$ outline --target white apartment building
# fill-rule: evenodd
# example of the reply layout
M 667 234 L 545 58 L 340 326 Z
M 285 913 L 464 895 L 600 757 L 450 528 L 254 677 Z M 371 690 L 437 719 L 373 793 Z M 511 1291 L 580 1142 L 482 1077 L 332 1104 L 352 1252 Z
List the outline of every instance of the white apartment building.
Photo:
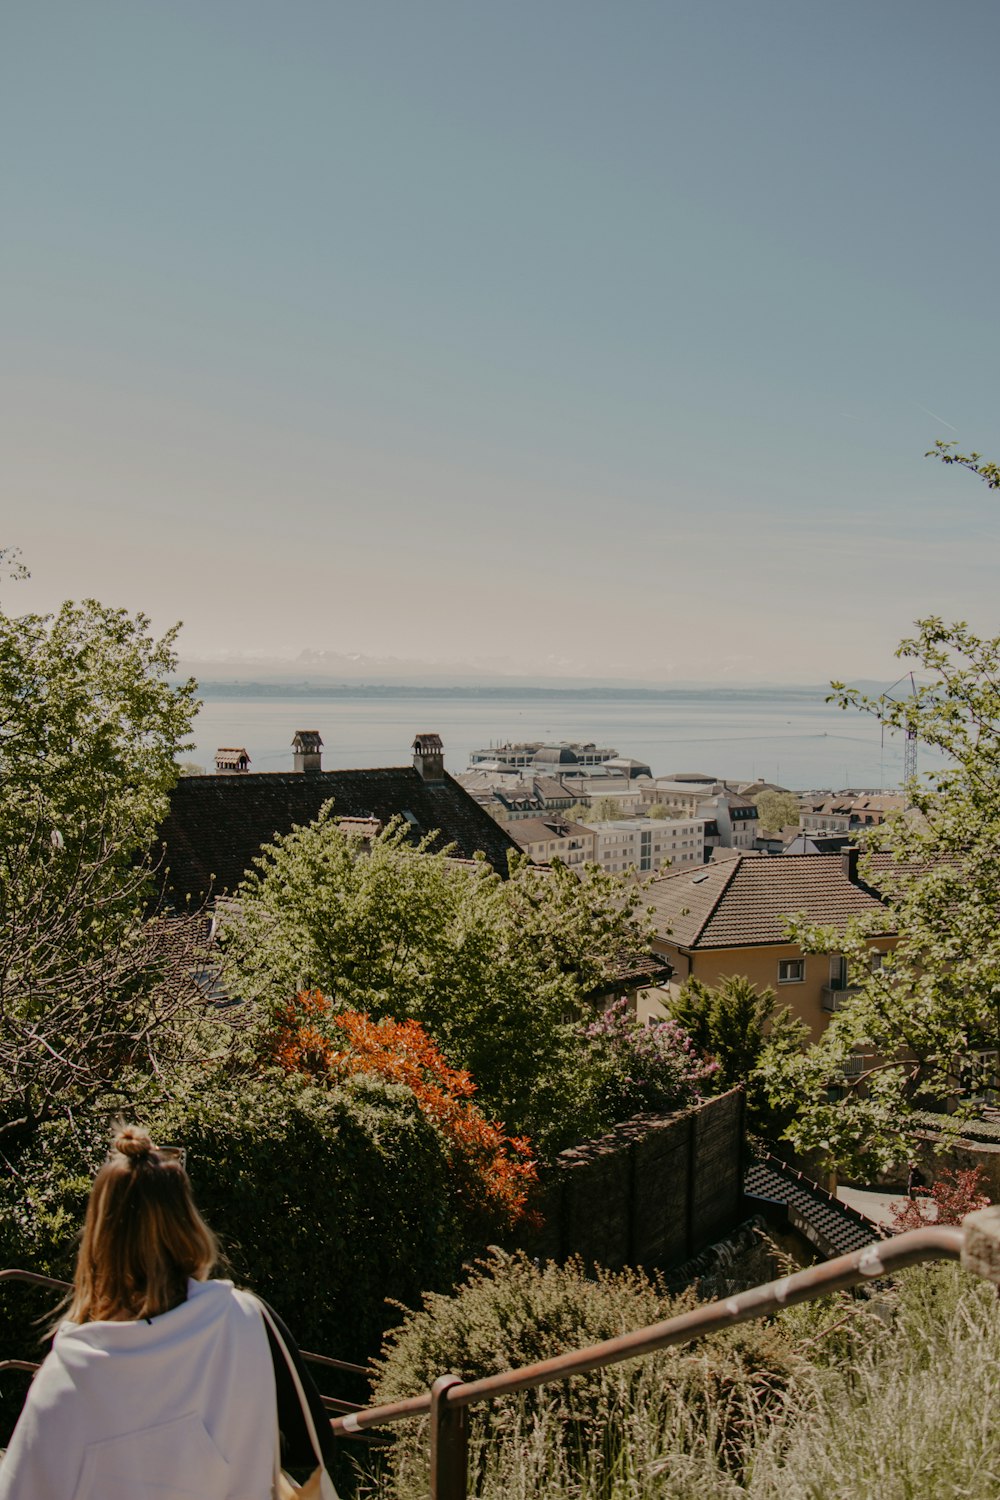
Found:
M 549 863 L 556 858 L 569 867 L 582 873 L 584 864 L 595 861 L 595 835 L 589 827 L 559 818 L 549 819 L 535 817 L 516 821 L 508 830 L 521 848 L 536 863 Z
M 593 859 L 607 872 L 619 874 L 632 868 L 641 873 L 654 872 L 668 865 L 674 869 L 703 864 L 705 855 L 705 817 L 681 819 L 632 818 L 587 824 L 595 836 Z

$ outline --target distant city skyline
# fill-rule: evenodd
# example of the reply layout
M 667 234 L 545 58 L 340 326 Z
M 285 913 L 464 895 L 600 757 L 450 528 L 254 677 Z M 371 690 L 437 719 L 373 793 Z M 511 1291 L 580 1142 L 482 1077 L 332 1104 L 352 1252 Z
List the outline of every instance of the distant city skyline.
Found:
M 32 579 L 3 587 L 5 609 L 45 609 L 87 595 L 149 614 L 158 632 L 182 618 L 181 654 L 202 676 L 322 651 L 436 677 L 453 671 L 597 681 L 810 683 L 898 676 L 893 650 L 917 617 L 935 613 L 996 634 L 997 502 L 976 479 L 923 458 L 938 437 L 1000 457 L 994 329 L 998 313 L 995 79 L 1000 13 L 988 0 L 797 6 L 785 0 L 609 6 L 603 0 L 360 6 L 233 0 L 156 6 L 131 0 L 11 0 L 0 24 L 0 127 L 5 145 L 5 273 L 2 297 L 3 545 L 20 545 Z

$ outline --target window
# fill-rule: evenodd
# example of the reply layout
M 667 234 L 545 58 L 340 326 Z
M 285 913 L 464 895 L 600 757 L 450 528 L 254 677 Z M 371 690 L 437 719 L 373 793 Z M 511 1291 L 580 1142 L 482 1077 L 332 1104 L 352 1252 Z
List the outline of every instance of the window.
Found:
M 869 955 L 869 959 L 870 967 L 873 972 L 880 970 L 883 966 L 887 955 L 879 950 L 872 950 Z
M 797 959 L 779 960 L 778 967 L 778 983 L 795 983 L 804 981 L 804 960 Z

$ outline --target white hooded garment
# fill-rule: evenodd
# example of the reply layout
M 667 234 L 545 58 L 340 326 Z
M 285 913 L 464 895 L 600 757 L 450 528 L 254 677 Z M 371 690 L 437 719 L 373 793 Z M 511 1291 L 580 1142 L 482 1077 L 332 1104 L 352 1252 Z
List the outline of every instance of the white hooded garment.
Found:
M 277 1430 L 274 1374 L 264 1323 L 256 1301 L 226 1281 L 190 1282 L 186 1302 L 151 1321 L 63 1323 L 32 1385 L 0 1471 L 0 1500 L 246 1500 L 271 1500 Z

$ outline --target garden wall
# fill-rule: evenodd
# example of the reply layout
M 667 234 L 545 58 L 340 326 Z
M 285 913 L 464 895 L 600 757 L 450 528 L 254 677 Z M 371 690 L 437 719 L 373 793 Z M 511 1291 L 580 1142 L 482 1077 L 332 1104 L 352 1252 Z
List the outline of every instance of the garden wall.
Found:
M 994 1203 L 1000 1202 L 1000 1145 L 962 1137 L 951 1140 L 940 1150 L 941 1138 L 937 1133 L 923 1131 L 918 1134 L 914 1155 L 929 1184 L 940 1177 L 942 1169 L 963 1170 L 978 1166 L 984 1170 L 983 1189 Z
M 691 1109 L 668 1115 L 638 1115 L 601 1137 L 566 1150 L 541 1175 L 541 1228 L 521 1236 L 519 1242 L 530 1254 L 562 1261 L 573 1254 L 616 1270 L 628 1264 L 667 1269 L 682 1262 L 731 1230 L 742 1216 L 744 1113 L 743 1090 L 735 1089 Z

